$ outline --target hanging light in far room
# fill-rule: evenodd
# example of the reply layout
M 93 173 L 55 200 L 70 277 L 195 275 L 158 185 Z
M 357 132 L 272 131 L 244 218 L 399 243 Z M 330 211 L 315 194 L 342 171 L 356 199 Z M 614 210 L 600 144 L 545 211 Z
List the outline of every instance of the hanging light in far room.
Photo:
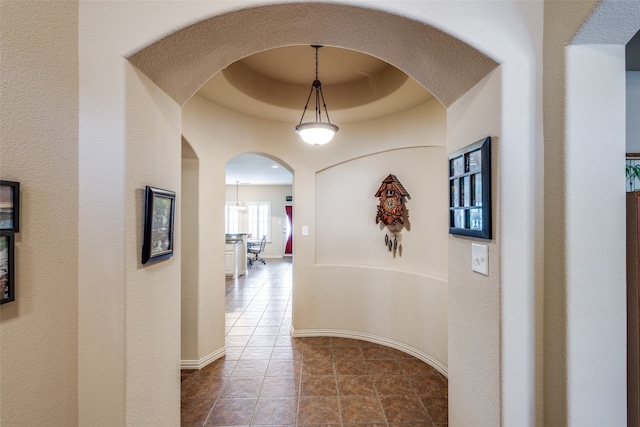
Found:
M 238 198 L 239 190 L 239 181 L 236 181 L 236 202 L 231 204 L 231 207 L 239 211 L 243 211 L 247 208 L 246 207 L 239 203 L 239 196 Z
M 323 94 L 320 80 L 318 78 L 318 49 L 323 46 L 317 45 L 311 45 L 316 50 L 315 54 L 316 62 L 315 77 L 299 124 L 295 127 L 295 131 L 300 135 L 304 142 L 313 145 L 322 145 L 331 141 L 335 134 L 339 130 L 338 126 L 331 124 Z M 311 97 L 315 92 L 315 122 L 302 123 L 310 101 Z M 322 107 L 324 107 L 324 112 L 327 122 L 322 122 Z

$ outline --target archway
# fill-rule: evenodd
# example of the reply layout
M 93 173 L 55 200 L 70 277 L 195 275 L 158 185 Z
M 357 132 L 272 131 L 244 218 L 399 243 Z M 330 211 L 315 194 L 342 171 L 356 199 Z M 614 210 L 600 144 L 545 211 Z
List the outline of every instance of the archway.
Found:
M 294 41 L 282 40 L 282 34 L 286 34 L 286 37 L 300 36 L 295 42 L 305 43 L 310 42 L 312 38 L 319 38 L 328 39 L 337 38 L 340 33 L 348 30 L 351 34 L 362 34 L 362 40 L 355 40 L 350 47 L 378 55 L 397 65 L 414 77 L 419 76 L 418 81 L 427 82 L 433 79 L 443 82 L 447 82 L 447 88 L 443 88 L 441 93 L 437 95 L 445 105 L 452 104 L 461 94 L 465 93 L 478 82 L 486 72 L 475 73 L 479 69 L 489 70 L 495 67 L 494 63 L 471 49 L 470 55 L 463 54 L 469 47 L 433 28 L 419 23 L 395 16 L 389 21 L 389 15 L 385 13 L 355 8 L 346 8 L 335 5 L 320 5 L 314 4 L 309 7 L 315 7 L 314 11 L 324 11 L 320 8 L 330 8 L 326 12 L 331 12 L 340 17 L 340 22 L 336 25 L 326 22 L 316 24 L 309 22 L 310 26 L 300 25 L 306 28 L 297 28 L 305 16 L 311 16 L 306 8 L 301 8 L 297 5 L 279 6 L 277 10 L 284 11 L 290 6 L 295 15 L 285 17 L 290 19 L 284 24 L 280 19 L 270 31 L 277 27 L 281 29 L 292 23 L 296 23 L 295 32 L 278 31 L 278 34 L 271 34 L 272 39 L 267 38 L 258 40 L 249 40 L 241 34 L 233 43 L 244 44 L 251 46 L 256 50 L 265 47 L 265 40 L 273 46 L 285 44 Z M 156 97 L 160 97 L 163 101 L 167 101 L 165 93 L 178 94 L 180 90 L 175 91 L 167 88 L 174 85 L 183 90 L 184 100 L 193 92 L 193 88 L 207 76 L 184 76 L 174 72 L 172 76 L 171 70 L 176 71 L 176 65 L 180 68 L 195 61 L 200 63 L 210 61 L 214 58 L 223 58 L 223 64 L 218 67 L 207 66 L 208 73 L 223 66 L 238 58 L 235 54 L 231 54 L 223 48 L 218 55 L 203 55 L 199 54 L 191 56 L 192 52 L 188 49 L 184 50 L 169 62 L 167 68 L 157 60 L 166 52 L 160 45 L 154 45 L 135 59 L 140 61 L 136 63 L 145 75 L 136 70 L 128 69 L 129 76 L 132 80 L 127 82 L 135 89 L 144 89 L 149 91 L 150 95 L 143 100 L 151 106 Z M 513 87 L 522 85 L 522 80 L 532 77 L 528 74 L 524 75 L 518 72 L 523 70 L 517 66 L 528 67 L 519 63 L 514 66 L 503 76 L 506 81 L 511 82 L 505 93 L 505 98 L 513 101 L 514 94 Z M 426 55 L 416 55 L 417 52 L 431 51 L 431 46 L 435 51 L 434 56 L 442 58 L 442 55 L 460 58 L 465 58 L 465 63 L 452 67 L 454 74 L 448 75 L 442 62 L 435 61 L 431 63 L 424 60 Z M 518 168 L 517 173 L 511 174 L 515 180 L 510 181 L 509 186 L 517 186 L 521 179 L 525 181 L 525 186 L 520 185 L 517 194 L 522 194 L 522 188 L 528 188 L 531 170 L 527 164 L 523 171 L 522 165 L 517 167 L 504 165 L 508 172 L 513 172 L 511 168 Z M 189 29 L 185 33 L 181 33 L 182 41 L 173 38 L 169 43 L 185 43 L 194 47 L 205 49 L 211 38 L 192 38 L 193 34 L 189 35 Z M 229 19 L 217 22 L 219 26 L 210 25 L 209 35 L 215 38 L 227 29 L 226 23 L 237 24 L 239 20 Z M 492 419 L 500 406 L 499 387 L 498 380 L 491 385 L 492 407 Z M 474 126 L 467 126 L 465 129 L 466 135 L 459 135 L 461 144 L 470 138 L 470 133 L 485 132 L 479 124 L 474 122 Z M 495 336 L 499 335 L 499 322 L 500 315 L 495 310 L 489 325 Z M 527 114 L 516 115 L 514 108 L 515 121 L 510 121 L 506 127 L 512 131 L 518 128 L 519 121 L 526 121 Z M 493 292 L 499 287 L 500 281 L 499 273 L 492 277 L 493 284 L 491 300 L 498 301 Z M 494 75 L 491 81 L 491 91 L 493 95 L 500 91 L 495 91 L 495 87 L 500 85 L 500 73 Z M 303 173 L 301 178 L 306 188 L 312 188 L 313 175 Z M 314 217 L 313 206 L 303 212 L 297 211 L 312 223 Z M 313 265 L 313 259 L 306 259 L 301 272 L 305 277 L 309 275 L 308 269 Z M 382 40 L 383 34 L 392 33 L 394 28 L 399 31 L 398 38 L 387 40 Z M 525 154 L 530 147 L 531 142 L 529 133 L 522 131 L 526 136 L 523 140 Z M 482 85 L 471 96 L 483 98 L 486 85 Z M 493 363 L 491 367 L 486 373 L 497 379 L 495 368 L 499 369 L 499 365 Z M 221 195 L 220 189 L 213 189 L 208 197 L 219 200 Z M 198 153 L 200 158 L 206 157 L 214 160 L 212 164 L 217 164 L 214 158 L 217 153 Z M 277 13 L 265 14 L 261 13 L 257 21 L 265 23 L 265 16 L 273 17 Z M 528 223 L 525 215 L 524 220 L 521 215 L 519 220 L 507 217 L 506 222 L 512 221 Z M 212 266 L 210 271 L 202 271 L 207 275 L 215 276 L 219 273 Z M 138 160 L 134 154 L 127 158 L 127 162 L 132 164 Z M 132 349 L 128 351 L 132 358 L 136 353 L 136 346 L 133 342 Z M 512 278 L 521 274 L 511 269 L 507 269 Z M 473 58 L 480 58 L 478 67 L 468 65 L 474 62 Z M 313 242 L 310 238 L 308 243 L 304 243 L 308 250 L 313 248 Z M 455 47 L 451 49 L 442 48 L 451 41 Z M 500 95 L 492 97 L 492 102 L 500 103 Z M 175 119 L 175 110 L 173 105 L 168 109 L 172 109 L 170 117 Z M 238 25 L 230 34 L 236 34 L 243 25 Z M 401 142 L 395 140 L 392 148 L 401 147 Z M 524 288 L 529 285 L 528 278 L 523 281 Z M 517 233 L 510 236 L 510 241 L 515 241 Z M 528 248 L 529 237 L 525 236 L 524 241 Z M 469 77 L 469 73 L 473 74 L 473 78 L 466 81 L 465 77 Z M 144 145 L 151 144 L 151 140 L 139 143 Z M 218 235 L 219 230 L 215 230 L 210 236 Z M 491 356 L 491 361 L 496 361 L 500 358 Z M 521 300 L 523 305 L 529 304 L 526 300 Z M 474 412 L 473 408 L 469 407 L 468 413 Z M 226 39 L 218 37 L 218 43 Z M 132 275 L 130 280 L 136 280 L 136 276 Z M 458 78 L 467 82 L 458 83 Z M 172 95 L 174 100 L 178 100 L 177 95 Z M 518 240 L 518 245 L 522 245 L 523 240 Z M 135 332 L 135 325 L 130 326 L 134 329 L 129 332 Z M 499 354 L 499 349 L 495 348 L 494 352 Z M 331 16 L 325 15 L 319 12 L 318 16 Z M 326 29 L 318 27 L 326 24 Z M 214 133 L 211 138 L 219 138 Z M 460 347 L 455 350 L 465 352 Z M 498 260 L 500 255 L 493 253 Z M 490 64 L 484 68 L 481 64 Z M 200 276 L 202 280 L 208 278 L 204 276 Z M 275 21 L 269 19 L 270 25 Z M 523 99 L 519 98 L 518 102 L 522 103 Z M 526 271 L 520 275 L 527 276 Z M 164 92 L 161 91 L 158 87 L 164 88 Z M 464 119 L 464 115 L 460 115 L 460 119 Z M 203 200 L 208 204 L 211 200 Z M 354 32 L 352 28 L 360 29 Z M 369 35 L 371 40 L 365 40 Z M 154 52 L 159 55 L 154 58 Z M 151 77 L 151 82 L 145 77 Z M 526 102 L 532 101 L 526 97 Z M 511 151 L 517 151 L 513 146 Z M 340 37 L 347 37 L 343 33 Z M 402 31 L 407 31 L 401 36 Z M 268 12 L 267 9 L 260 12 Z M 181 49 L 177 49 L 173 52 L 177 52 Z M 174 62 L 175 58 L 181 58 Z M 213 178 L 219 180 L 219 176 Z M 428 32 L 429 36 L 423 34 Z M 463 113 L 462 107 L 459 111 Z M 491 116 L 495 117 L 492 111 Z M 228 154 L 222 157 L 227 158 Z M 167 37 L 165 41 L 172 37 Z M 155 117 L 160 121 L 160 117 Z M 517 148 L 519 143 L 515 143 Z M 518 155 L 523 155 L 521 151 Z M 134 93 L 145 91 L 141 90 Z M 515 193 L 508 193 L 514 195 Z
M 292 168 L 305 172 L 296 175 L 295 201 L 304 197 L 312 203 L 305 204 L 306 214 L 298 225 L 312 230 L 308 237 L 299 241 L 299 256 L 294 267 L 294 313 L 295 335 L 329 334 L 376 340 L 414 354 L 446 373 L 448 352 L 447 341 L 446 262 L 438 262 L 433 255 L 419 270 L 406 265 L 413 257 L 407 256 L 397 259 L 395 267 L 385 264 L 353 266 L 330 262 L 318 253 L 320 238 L 314 236 L 313 227 L 324 233 L 316 216 L 324 198 L 318 190 L 319 174 L 329 177 L 326 186 L 333 179 L 328 168 L 357 159 L 370 163 L 366 170 L 381 159 L 400 155 L 396 165 L 409 164 L 402 156 L 409 156 L 415 161 L 430 158 L 426 151 L 437 151 L 437 155 L 422 163 L 434 175 L 446 154 L 447 139 L 444 135 L 420 141 L 417 120 L 413 126 L 391 126 L 400 137 L 393 140 L 384 137 L 391 119 L 368 128 L 354 126 L 351 134 L 345 129 L 341 135 L 355 141 L 366 135 L 370 143 L 351 144 L 347 153 L 310 156 L 302 154 L 307 148 L 291 140 L 289 125 L 250 121 L 240 115 L 212 105 L 206 106 L 202 100 L 191 99 L 183 105 L 183 132 L 191 142 L 199 140 L 197 152 L 207 151 L 206 145 L 220 158 L 230 158 L 239 151 L 264 151 L 280 158 L 292 158 Z M 402 32 L 402 41 L 420 50 L 425 59 L 418 64 L 405 58 L 395 58 L 395 47 L 387 46 L 384 52 L 376 45 L 361 45 L 349 39 L 353 31 L 340 40 L 327 35 L 341 29 L 328 19 L 324 28 L 317 28 L 322 34 L 310 35 L 307 28 L 294 37 L 291 32 L 289 14 L 297 12 L 297 6 L 268 8 L 273 15 L 269 25 L 282 26 L 282 32 L 291 37 L 290 43 L 303 43 L 313 37 L 322 37 L 332 44 L 375 55 L 396 66 L 427 87 L 445 107 L 450 106 L 476 85 L 476 92 L 453 108 L 452 120 L 461 122 L 482 116 L 483 130 L 453 133 L 450 148 L 463 146 L 476 140 L 475 132 L 490 132 L 494 136 L 499 134 L 499 103 L 495 97 L 499 84 L 499 71 L 487 76 L 497 66 L 494 62 L 457 40 L 425 25 L 403 21 L 369 10 L 357 9 L 323 10 L 324 6 L 312 4 L 318 16 L 327 16 L 340 12 L 342 16 L 352 15 L 353 24 L 363 27 L 362 31 L 371 33 L 371 20 L 376 20 L 376 31 Z M 154 46 L 164 57 L 154 56 L 162 75 L 155 76 L 146 68 L 149 63 L 148 51 L 139 52 L 130 60 L 176 99 L 192 94 L 173 92 L 170 86 L 173 59 L 172 52 L 184 53 L 180 46 L 185 37 L 199 39 L 207 51 L 198 54 L 207 61 L 218 59 L 215 40 L 210 39 L 210 27 L 233 32 L 255 19 L 263 23 L 265 8 L 256 8 L 227 15 L 196 24 L 177 37 L 169 36 Z M 477 348 L 483 341 L 487 355 L 500 351 L 495 340 L 500 322 L 499 310 L 492 310 L 494 314 L 486 323 L 478 323 L 478 340 L 465 344 Z M 492 266 L 493 275 L 485 281 L 491 284 L 486 303 L 498 305 L 500 273 Z M 450 311 L 456 315 L 468 307 L 477 306 L 460 287 L 451 300 L 460 306 Z M 442 226 L 428 244 L 447 245 L 446 229 Z M 497 408 L 500 404 L 499 384 L 492 381 L 491 391 L 485 389 Z M 238 43 L 237 59 L 257 51 L 255 46 Z M 405 283 L 404 289 L 387 298 L 385 311 L 382 295 L 389 295 L 391 283 Z M 500 366 L 490 363 L 485 366 L 486 377 L 497 378 Z M 467 357 L 460 341 L 456 340 L 454 356 L 459 362 Z M 479 110 L 472 100 L 492 94 L 492 101 Z M 428 329 L 412 327 L 411 313 L 419 314 L 418 323 L 433 325 Z M 225 118 L 206 123 L 199 130 L 195 123 L 206 116 Z M 194 68 L 212 73 L 218 70 L 204 61 Z M 476 411 L 468 404 L 465 411 L 458 411 L 462 419 L 467 419 Z M 200 230 L 205 241 L 213 239 L 215 231 L 207 232 L 204 223 Z M 361 290 L 359 283 L 378 283 L 377 289 Z M 499 260 L 498 234 L 490 252 Z M 404 304 L 403 314 L 392 315 L 402 304 L 401 300 L 412 300 L 412 305 Z M 464 250 L 469 242 L 455 241 L 455 252 Z M 282 47 L 283 41 L 279 39 L 259 48 Z M 213 165 L 221 162 L 202 154 L 202 162 Z M 355 277 L 351 287 L 335 277 Z M 460 56 L 443 53 L 466 50 L 464 65 Z M 378 322 L 369 320 L 373 313 L 386 313 Z M 247 22 L 237 27 L 228 27 L 236 18 Z M 214 347 L 198 357 L 205 358 L 219 350 Z M 445 82 L 443 67 L 453 73 Z M 376 267 L 384 269 L 385 275 L 375 274 Z M 456 280 L 468 283 L 463 272 Z M 350 296 L 342 295 L 340 288 L 347 289 Z M 231 130 L 221 122 L 234 123 Z M 413 147 L 421 154 L 411 157 Z M 225 145 L 225 141 L 234 141 L 234 147 Z M 420 164 L 411 165 L 408 169 L 417 170 Z M 469 62 L 477 63 L 478 67 L 468 67 Z M 341 304 L 330 304 L 334 297 Z M 440 48 L 432 43 L 437 38 Z M 263 138 L 254 138 L 259 131 Z M 183 84 L 189 80 L 181 75 Z M 200 281 L 208 287 L 209 280 Z M 218 166 L 211 166 L 214 174 Z M 444 192 L 445 185 L 437 186 Z M 493 409 L 492 418 L 498 413 Z

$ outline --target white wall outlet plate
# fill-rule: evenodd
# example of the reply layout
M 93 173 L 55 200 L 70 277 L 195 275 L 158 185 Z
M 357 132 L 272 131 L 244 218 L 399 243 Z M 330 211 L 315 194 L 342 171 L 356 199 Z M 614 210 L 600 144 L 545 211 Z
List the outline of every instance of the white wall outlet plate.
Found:
M 472 245 L 471 263 L 472 261 L 472 270 L 481 274 L 488 276 L 488 246 L 474 243 Z
M 309 234 L 309 226 L 302 226 L 301 229 L 301 234 L 304 236 L 308 236 Z

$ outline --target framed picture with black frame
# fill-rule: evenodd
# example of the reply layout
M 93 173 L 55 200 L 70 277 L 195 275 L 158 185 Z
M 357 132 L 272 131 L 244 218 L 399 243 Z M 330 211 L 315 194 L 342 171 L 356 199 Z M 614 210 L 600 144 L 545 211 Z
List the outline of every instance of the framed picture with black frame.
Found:
M 7 230 L 15 232 L 19 232 L 20 192 L 20 183 L 11 181 L 0 180 L 0 230 Z
M 487 137 L 449 155 L 449 233 L 459 235 L 488 239 L 492 239 L 491 192 L 491 137 Z
M 147 186 L 145 190 L 145 211 L 144 232 L 141 264 L 163 260 L 173 256 L 174 242 L 175 202 L 175 192 Z
M 14 240 L 14 231 L 0 230 L 0 304 L 11 302 L 15 300 L 15 283 Z

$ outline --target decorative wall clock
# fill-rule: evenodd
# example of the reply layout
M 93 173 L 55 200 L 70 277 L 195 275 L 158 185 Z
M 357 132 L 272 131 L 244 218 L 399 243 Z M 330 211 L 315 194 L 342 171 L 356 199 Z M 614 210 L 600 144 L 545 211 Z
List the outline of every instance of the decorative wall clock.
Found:
M 379 204 L 377 208 L 376 223 L 386 227 L 393 235 L 393 241 L 388 232 L 385 236 L 385 245 L 390 251 L 398 249 L 397 233 L 401 230 L 408 216 L 408 211 L 405 206 L 406 200 L 410 199 L 410 195 L 400 182 L 395 175 L 391 174 L 381 182 L 382 184 L 374 196 L 379 198 Z

